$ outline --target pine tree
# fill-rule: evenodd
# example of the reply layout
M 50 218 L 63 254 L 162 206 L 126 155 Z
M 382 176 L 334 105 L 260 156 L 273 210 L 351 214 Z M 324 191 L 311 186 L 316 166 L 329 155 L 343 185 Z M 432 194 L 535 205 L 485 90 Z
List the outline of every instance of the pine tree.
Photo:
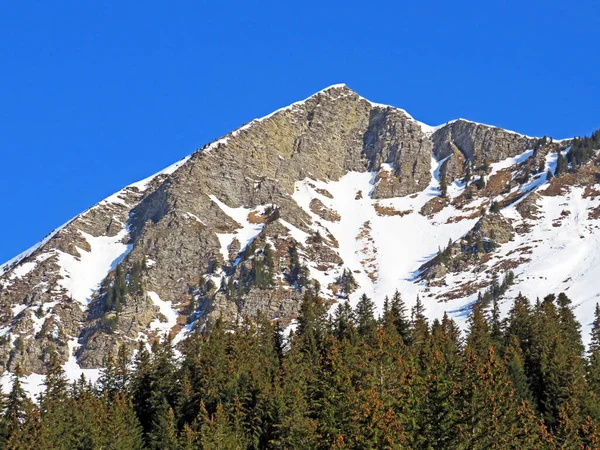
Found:
M 554 175 L 555 176 L 557 177 L 567 172 L 568 168 L 568 162 L 563 156 L 561 152 L 557 152 L 557 160 L 556 167 Z
M 128 392 L 130 377 L 130 356 L 128 348 L 124 345 L 121 345 L 117 352 L 117 356 L 115 370 L 115 381 L 116 391 L 121 394 L 124 394 Z
M 584 352 L 584 348 L 581 336 L 581 326 L 575 317 L 571 306 L 572 302 L 564 292 L 561 292 L 557 297 L 556 302 L 557 302 L 561 335 L 565 341 L 576 355 L 582 356 Z
M 421 354 L 420 361 L 421 373 L 414 383 L 418 386 L 416 422 L 418 427 L 413 448 L 447 448 L 458 438 L 456 433 L 458 418 L 455 404 L 457 390 L 459 386 L 460 369 L 461 359 L 459 353 L 459 332 L 454 322 L 445 315 L 442 322 L 434 321 L 432 327 L 430 343 L 431 347 Z
M 498 213 L 500 212 L 500 208 L 498 202 L 494 200 L 494 201 L 491 202 L 490 211 L 490 213 Z
M 504 358 L 507 369 L 507 375 L 514 388 L 516 398 L 521 401 L 527 402 L 527 404 L 531 406 L 534 404 L 533 399 L 529 385 L 529 380 L 526 372 L 524 359 L 520 345 L 517 337 L 513 335 L 506 349 Z
M 201 447 L 199 440 L 199 433 L 195 430 L 188 424 L 185 424 L 179 438 L 179 446 L 180 450 L 196 450 Z
M 231 449 L 244 448 L 247 444 L 244 439 L 234 433 L 221 403 L 218 403 L 214 416 L 209 415 L 204 405 L 201 405 L 202 422 L 203 422 L 200 435 L 200 441 L 204 450 L 212 450 Z
M 28 398 L 21 384 L 20 377 L 21 379 L 22 373 L 19 365 L 17 367 L 12 377 L 12 386 L 6 402 L 6 406 L 4 412 L 4 419 L 7 426 L 7 437 L 19 430 L 25 422 L 28 415 L 31 411 L 33 407 L 32 403 Z
M 493 347 L 493 343 L 489 325 L 483 313 L 482 308 L 478 305 L 474 303 L 469 319 L 469 331 L 466 343 L 466 349 L 467 353 L 472 353 L 478 357 L 483 358 L 488 355 L 489 349 Z
M 142 429 L 133 409 L 131 402 L 122 394 L 117 394 L 108 404 L 108 417 L 106 425 L 106 433 L 104 433 L 107 441 L 104 447 L 116 450 L 139 450 L 143 449 Z
M 405 344 L 408 344 L 410 340 L 410 322 L 407 316 L 407 308 L 398 290 L 396 290 L 390 302 L 390 316 L 397 331 Z
M 321 298 L 313 295 L 308 292 L 305 292 L 303 300 L 301 304 L 297 330 L 297 343 L 302 350 L 314 364 L 317 364 L 324 347 L 326 339 L 330 331 L 326 307 Z
M 537 403 L 539 410 L 548 426 L 553 429 L 558 425 L 559 420 L 566 421 L 564 414 L 570 414 L 574 409 L 570 408 L 566 410 L 560 409 L 570 402 L 581 402 L 586 392 L 585 372 L 582 358 L 577 353 L 572 342 L 566 342 L 565 337 L 560 333 L 564 326 L 561 322 L 561 307 L 556 308 L 554 295 L 548 295 L 536 308 L 534 333 L 532 340 L 532 392 Z M 582 420 L 582 416 L 574 417 L 570 416 L 568 420 L 578 423 Z M 566 300 L 562 299 L 561 304 Z
M 358 333 L 364 338 L 371 337 L 375 331 L 377 323 L 375 317 L 375 303 L 364 293 L 360 298 L 354 310 L 354 316 Z
M 6 445 L 6 450 L 33 450 L 51 448 L 55 448 L 57 447 L 52 447 L 53 443 L 49 441 L 44 434 L 43 429 L 43 425 L 39 409 L 33 408 L 28 414 L 20 430 L 18 430 L 11 435 Z
M 337 307 L 334 313 L 333 324 L 333 332 L 337 339 L 340 340 L 347 339 L 353 341 L 356 336 L 356 329 L 354 325 L 355 321 L 353 312 L 349 302 L 340 302 Z
M 40 398 L 40 408 L 43 427 L 41 433 L 41 439 L 57 449 L 66 449 L 70 448 L 74 437 L 72 433 L 71 408 L 68 389 L 68 384 L 61 362 L 57 353 L 53 351 L 50 356 L 50 360 L 44 384 L 46 389 Z
M 445 198 L 447 195 L 447 182 L 446 177 L 445 175 L 441 175 L 440 178 L 440 189 L 441 197 Z
M 149 448 L 157 450 L 168 449 L 178 449 L 178 439 L 174 412 L 163 397 L 161 406 L 156 408 L 153 421 L 151 433 L 149 435 Z
M 113 359 L 111 355 L 106 358 L 105 366 L 102 370 L 101 368 L 100 377 L 98 381 L 100 391 L 105 395 L 112 399 L 119 391 L 117 383 L 117 375 L 116 370 Z
M 595 308 L 593 321 L 591 331 L 591 337 L 588 352 L 589 365 L 588 366 L 588 374 L 587 376 L 591 390 L 595 393 L 597 399 L 600 399 L 600 305 L 597 303 Z
M 424 305 L 418 296 L 411 312 L 411 327 L 410 332 L 412 348 L 418 353 L 422 350 L 427 343 L 429 335 L 429 325 L 425 313 Z
M 140 341 L 134 363 L 134 373 L 131 380 L 131 392 L 133 405 L 136 415 L 140 422 L 145 434 L 149 432 L 152 426 L 153 410 L 150 400 L 150 396 L 153 386 L 153 378 L 151 362 L 149 353 L 144 342 Z

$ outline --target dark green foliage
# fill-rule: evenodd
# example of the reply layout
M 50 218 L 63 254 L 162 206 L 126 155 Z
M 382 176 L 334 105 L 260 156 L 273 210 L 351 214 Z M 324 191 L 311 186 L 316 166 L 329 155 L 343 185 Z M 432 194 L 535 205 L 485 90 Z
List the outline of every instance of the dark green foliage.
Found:
M 364 337 L 372 335 L 374 333 L 377 323 L 375 316 L 375 303 L 363 293 L 359 300 L 354 311 L 354 318 L 356 322 L 357 330 L 360 335 Z
M 37 406 L 27 400 L 16 376 L 12 391 L 2 405 L 6 413 L 0 419 L 0 438 L 7 449 L 53 448 L 170 449 L 360 449 L 371 448 L 430 449 L 526 449 L 599 448 L 600 402 L 600 306 L 596 309 L 588 358 L 584 359 L 579 325 L 573 317 L 571 300 L 564 294 L 546 296 L 533 307 L 519 294 L 504 321 L 499 320 L 499 301 L 515 278 L 510 271 L 501 279 L 497 274 L 471 310 L 465 339 L 448 315 L 429 324 L 422 301 L 416 298 L 410 321 L 406 317 L 407 308 L 399 292 L 385 300 L 382 317 L 376 318 L 374 302 L 364 294 L 353 309 L 347 302 L 340 303 L 330 319 L 328 304 L 311 290 L 305 290 L 295 333 L 286 338 L 282 327 L 261 317 L 228 325 L 217 319 L 208 332 L 197 332 L 182 343 L 180 358 L 175 358 L 170 341 L 155 342 L 149 352 L 146 343 L 140 343 L 131 369 L 127 347 L 121 346 L 115 359 L 109 359 L 96 389 L 83 379 L 69 387 L 56 354 L 51 357 L 45 392 Z M 255 257 L 265 258 L 264 253 L 255 248 Z
M 452 255 L 452 247 L 453 243 L 451 239 L 450 239 L 447 246 L 443 249 L 445 250 L 438 249 L 437 260 L 440 264 L 448 264 L 449 260 Z
M 500 212 L 500 208 L 498 202 L 496 201 L 492 201 L 491 204 L 490 209 L 490 213 L 498 213 Z
M 289 248 L 289 270 L 286 277 L 288 282 L 294 287 L 299 290 L 307 286 L 308 282 L 308 269 L 306 265 L 300 263 L 298 251 L 295 241 Z
M 567 172 L 568 170 L 568 162 L 567 158 L 563 157 L 562 153 L 559 151 L 557 155 L 557 161 L 556 168 L 554 174 L 557 177 Z
M 410 322 L 407 316 L 407 308 L 402 298 L 400 293 L 396 290 L 391 300 L 389 310 L 389 316 L 392 325 L 393 325 L 405 344 L 410 343 Z
M 104 308 L 106 312 L 114 311 L 118 313 L 122 310 L 122 306 L 125 302 L 125 298 L 128 293 L 128 287 L 122 264 L 118 264 L 115 271 L 114 279 L 110 285 L 108 286 L 104 301 Z
M 141 259 L 143 260 L 135 261 L 133 264 L 128 277 L 128 291 L 133 294 L 141 294 L 143 291 L 143 276 L 147 269 L 146 264 L 145 258 Z
M 252 261 L 252 268 L 250 273 L 248 282 L 260 289 L 267 289 L 273 286 L 273 269 L 274 265 L 273 258 L 273 252 L 269 244 L 266 244 L 261 254 L 254 257 Z
M 507 290 L 514 282 L 514 274 L 510 269 L 504 276 L 501 284 L 497 273 L 493 274 L 490 286 L 482 295 L 480 291 L 477 303 L 478 305 L 483 311 L 491 306 L 493 300 L 498 300 L 504 295 Z M 499 321 L 498 316 L 496 321 Z
M 484 189 L 486 185 L 485 175 L 484 177 L 483 175 L 479 177 L 475 183 L 476 187 L 480 190 Z
M 600 398 L 600 306 L 597 302 L 595 309 L 594 318 L 591 331 L 591 338 L 588 352 L 589 356 L 588 377 L 591 389 L 599 400 Z
M 343 298 L 347 298 L 349 294 L 355 291 L 358 285 L 356 282 L 354 277 L 351 271 L 345 268 L 342 274 L 336 281 L 336 285 L 340 286 L 337 292 L 338 296 Z
M 568 162 L 571 163 L 574 168 L 576 168 L 588 162 L 591 158 L 595 156 L 595 152 L 600 149 L 600 130 L 596 130 L 590 137 L 575 138 L 571 144 L 571 148 L 567 155 Z
M 439 181 L 440 186 L 440 190 L 441 196 L 445 198 L 447 195 L 447 182 L 445 174 L 440 177 L 440 183 Z

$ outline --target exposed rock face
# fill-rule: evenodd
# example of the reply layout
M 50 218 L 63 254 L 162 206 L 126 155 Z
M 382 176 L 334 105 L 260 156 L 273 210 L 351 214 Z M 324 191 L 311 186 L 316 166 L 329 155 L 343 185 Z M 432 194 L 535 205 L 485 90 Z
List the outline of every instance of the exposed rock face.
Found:
M 470 233 L 471 237 L 475 239 L 480 238 L 494 242 L 496 245 L 505 243 L 511 240 L 514 235 L 514 231 L 512 226 L 509 221 L 500 214 L 496 213 L 497 214 L 488 214 L 481 218 Z
M 448 158 L 443 164 L 440 171 L 441 176 L 445 177 L 446 181 L 450 182 L 464 177 L 466 173 L 466 166 L 465 168 L 466 160 L 465 156 L 461 153 L 457 146 L 450 142 L 450 147 L 452 150 L 452 154 Z
M 378 177 L 378 182 L 372 194 L 372 198 L 388 198 L 406 195 L 423 190 L 430 183 L 431 151 L 431 142 L 426 137 L 419 124 L 409 118 L 407 114 L 402 111 L 389 107 L 384 109 L 374 108 L 370 115 L 369 126 L 364 136 L 364 153 L 369 158 L 369 170 L 379 170 L 384 162 L 394 167 L 394 176 Z M 387 175 L 387 171 L 382 173 Z
M 467 267 L 478 264 L 483 256 L 498 246 L 511 240 L 514 235 L 514 230 L 510 222 L 500 213 L 486 214 L 479 219 L 473 228 L 459 240 L 453 243 L 436 257 L 421 267 L 422 276 L 430 279 L 441 278 L 449 272 L 463 272 Z
M 372 172 L 371 190 L 358 191 L 354 200 L 388 199 L 419 194 L 432 183 L 432 155 L 439 159 L 452 155 L 439 170 L 449 181 L 463 177 L 466 160 L 495 162 L 530 149 L 536 140 L 502 130 L 461 120 L 447 124 L 432 134 L 402 110 L 370 103 L 345 86 L 334 86 L 265 118 L 247 124 L 155 176 L 128 187 L 81 214 L 0 275 L 0 372 L 20 365 L 25 373 L 44 372 L 51 351 L 56 351 L 65 362 L 74 349 L 81 368 L 99 368 L 122 344 L 133 349 L 139 338 L 151 342 L 164 330 L 176 334 L 184 325 L 201 326 L 220 317 L 229 320 L 261 314 L 288 322 L 296 315 L 305 290 L 319 290 L 318 280 L 343 271 L 345 260 L 329 227 L 340 224 L 340 213 L 324 204 L 335 196 L 324 188 L 315 189 L 323 200 L 312 199 L 308 208 L 301 207 L 295 197 L 297 183 L 305 179 L 335 181 L 351 172 Z M 482 219 L 473 232 L 503 242 L 511 238 L 511 225 L 489 215 Z M 118 304 L 108 300 L 118 283 L 117 265 L 128 283 L 136 276 L 140 285 L 119 294 Z M 450 203 L 435 196 L 421 209 L 424 215 L 435 215 Z M 261 287 L 251 283 L 261 270 L 270 272 L 272 280 Z M 413 210 L 409 207 L 386 215 L 401 217 Z M 371 253 L 360 263 L 369 266 L 375 259 Z M 381 211 L 397 211 L 383 204 Z
M 319 199 L 313 199 L 310 204 L 311 211 L 320 216 L 324 220 L 331 222 L 337 222 L 340 220 L 340 216 L 336 212 L 331 210 L 324 205 Z
M 468 159 L 472 159 L 475 165 L 486 162 L 493 163 L 520 154 L 534 147 L 538 140 L 498 128 L 471 122 L 460 119 L 449 123 L 433 133 L 432 138 L 434 154 L 439 160 L 455 153 L 456 148 Z

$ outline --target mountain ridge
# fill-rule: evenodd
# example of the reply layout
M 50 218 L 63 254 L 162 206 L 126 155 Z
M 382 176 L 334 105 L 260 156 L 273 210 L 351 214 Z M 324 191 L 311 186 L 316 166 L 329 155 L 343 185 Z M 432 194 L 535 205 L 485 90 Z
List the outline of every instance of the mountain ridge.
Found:
M 378 303 L 395 288 L 402 288 L 407 296 L 423 295 L 434 314 L 459 310 L 491 282 L 490 274 L 525 266 L 527 233 L 520 238 L 521 228 L 543 226 L 519 213 L 531 194 L 559 184 L 547 178 L 546 170 L 556 171 L 558 153 L 567 155 L 570 140 L 556 141 L 524 135 L 460 119 L 433 128 L 419 122 L 402 109 L 370 102 L 344 85 L 333 85 L 264 117 L 250 121 L 163 170 L 104 199 L 53 232 L 40 243 L 0 267 L 0 334 L 2 338 L 0 367 L 5 374 L 20 366 L 28 374 L 43 373 L 51 351 L 57 351 L 65 362 L 83 371 L 97 370 L 122 344 L 132 348 L 140 338 L 149 342 L 170 333 L 176 344 L 195 328 L 221 317 L 227 320 L 264 313 L 271 319 L 288 323 L 294 318 L 304 291 L 317 290 L 330 303 L 355 300 L 362 291 L 376 297 Z M 437 247 L 453 243 L 452 257 L 459 258 L 464 245 L 455 244 L 479 225 L 473 239 L 494 240 L 488 230 L 500 230 L 502 220 L 509 222 L 513 239 L 482 255 L 433 272 L 421 282 L 414 278 L 415 269 L 435 258 Z M 579 217 L 597 204 L 595 196 L 574 186 L 592 168 L 584 168 L 568 183 L 580 204 Z M 494 201 L 502 203 L 502 217 L 488 214 L 486 227 L 477 224 Z M 521 262 L 508 258 L 508 246 L 521 256 Z M 356 287 L 349 286 L 347 273 L 352 273 Z M 580 222 L 592 228 L 593 219 L 585 218 Z M 517 285 L 527 275 L 517 272 Z M 487 274 L 484 282 L 474 269 Z M 499 268 L 507 260 L 512 268 Z M 566 225 L 574 216 L 561 219 Z
M 316 92 L 303 100 L 297 101 L 276 110 L 264 116 L 253 119 L 247 122 L 230 132 L 212 141 L 206 145 L 205 151 L 210 149 L 213 144 L 216 145 L 228 136 L 244 130 L 253 124 L 268 119 L 277 113 L 291 108 L 295 105 L 298 105 L 317 95 L 332 89 L 341 88 L 357 93 L 345 83 L 337 83 L 326 87 Z M 416 119 L 409 113 L 405 109 L 391 105 L 373 102 L 364 97 L 358 96 L 373 105 L 385 108 L 392 108 L 400 111 L 422 126 L 424 132 L 432 134 L 442 128 L 455 122 L 465 122 L 489 128 L 496 128 L 525 137 L 533 139 L 538 139 L 538 137 L 533 137 L 514 131 L 501 128 L 497 126 L 473 121 L 465 118 L 456 118 L 438 125 L 429 125 Z M 57 232 L 81 215 L 86 213 L 90 209 L 118 194 L 124 189 L 143 183 L 163 174 L 176 164 L 187 161 L 193 154 L 203 149 L 200 148 L 168 167 L 159 171 L 154 174 L 125 186 L 121 189 L 96 203 L 82 213 L 78 214 L 63 224 L 57 227 L 48 233 L 47 237 Z M 44 239 L 19 254 L 0 264 L 0 274 L 4 273 L 8 267 L 37 249 L 44 241 Z M 573 138 L 565 138 L 558 141 L 568 141 Z

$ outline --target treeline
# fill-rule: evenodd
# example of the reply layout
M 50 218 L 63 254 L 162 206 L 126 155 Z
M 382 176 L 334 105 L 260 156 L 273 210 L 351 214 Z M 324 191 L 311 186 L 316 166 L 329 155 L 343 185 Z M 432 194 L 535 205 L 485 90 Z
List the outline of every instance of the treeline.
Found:
M 559 176 L 569 171 L 569 163 L 574 171 L 576 169 L 589 162 L 600 148 L 600 130 L 597 130 L 589 136 L 574 138 L 569 151 L 564 157 L 561 152 L 558 152 L 556 169 L 553 175 L 555 176 Z
M 53 358 L 39 406 L 28 401 L 16 376 L 12 392 L 4 401 L 0 432 L 5 448 L 16 449 L 464 449 L 600 449 L 600 308 L 596 308 L 590 347 L 585 352 L 580 327 L 573 314 L 571 300 L 563 293 L 532 302 L 519 294 L 504 320 L 499 317 L 497 300 L 504 286 L 497 279 L 495 286 L 472 305 L 465 335 L 448 315 L 429 323 L 419 298 L 410 314 L 399 292 L 385 301 L 382 315 L 376 318 L 374 301 L 363 295 L 354 309 L 342 302 L 331 317 L 326 302 L 308 292 L 303 299 L 296 329 L 288 339 L 280 326 L 261 317 L 233 326 L 220 322 L 184 341 L 177 358 L 169 341 L 154 344 L 150 353 L 142 343 L 132 360 L 122 347 L 116 359 L 109 360 L 96 387 L 83 380 L 69 386 L 57 360 Z

